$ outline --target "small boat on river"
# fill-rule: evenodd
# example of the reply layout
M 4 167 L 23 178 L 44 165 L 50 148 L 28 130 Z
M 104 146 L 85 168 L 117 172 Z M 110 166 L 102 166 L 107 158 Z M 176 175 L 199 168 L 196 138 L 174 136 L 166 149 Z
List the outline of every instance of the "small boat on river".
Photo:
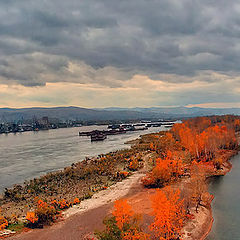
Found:
M 90 135 L 91 139 L 91 141 L 102 141 L 106 139 L 107 137 L 107 136 L 104 132 L 100 131 L 95 131 L 94 133 Z

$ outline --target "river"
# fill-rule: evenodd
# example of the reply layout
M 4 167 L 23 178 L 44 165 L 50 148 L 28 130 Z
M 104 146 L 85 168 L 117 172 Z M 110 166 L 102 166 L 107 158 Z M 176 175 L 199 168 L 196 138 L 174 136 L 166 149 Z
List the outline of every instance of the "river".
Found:
M 225 176 L 214 179 L 210 185 L 210 192 L 215 197 L 213 201 L 212 206 L 214 221 L 211 233 L 206 240 L 240 240 L 240 155 L 236 155 L 238 156 L 233 157 L 231 161 L 233 165 L 232 170 L 227 174 Z
M 107 126 L 82 126 L 84 127 L 72 128 L 65 128 L 45 131 L 33 132 L 28 132 L 13 134 L 0 134 L 0 193 L 7 187 L 22 183 L 27 180 L 40 176 L 46 173 L 58 170 L 70 165 L 75 162 L 81 161 L 86 157 L 92 157 L 102 153 L 106 153 L 112 151 L 129 147 L 129 145 L 123 144 L 127 141 L 135 139 L 141 135 L 162 130 L 166 130 L 165 126 L 153 128 L 153 127 L 143 131 L 129 132 L 125 134 L 115 135 L 110 136 L 105 140 L 101 142 L 91 142 L 89 137 L 78 137 L 78 131 L 90 131 L 95 129 L 102 130 L 107 128 Z

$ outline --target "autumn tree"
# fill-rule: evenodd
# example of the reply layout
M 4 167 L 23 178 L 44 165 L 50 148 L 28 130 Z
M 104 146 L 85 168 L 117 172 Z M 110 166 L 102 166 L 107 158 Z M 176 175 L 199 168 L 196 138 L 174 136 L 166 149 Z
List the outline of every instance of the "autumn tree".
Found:
M 165 183 L 169 183 L 170 181 L 174 181 L 179 178 L 179 176 L 183 174 L 183 164 L 178 152 L 167 151 L 165 158 L 157 158 L 155 167 L 152 170 L 146 177 L 142 179 L 143 184 L 146 186 L 156 186 L 160 187 L 164 185 Z
M 234 130 L 236 131 L 240 131 L 240 119 L 235 119 L 234 122 Z
M 186 214 L 183 203 L 183 199 L 180 198 L 180 190 L 173 190 L 170 186 L 165 190 L 158 189 L 156 193 L 152 196 L 151 200 L 152 204 L 154 218 L 154 222 L 150 225 L 150 229 L 155 232 L 156 236 L 162 239 L 170 240 L 179 238 L 181 234 L 181 230 L 183 226 L 184 222 L 186 218 Z
M 128 230 L 125 234 L 124 232 L 123 240 L 149 240 L 149 235 L 136 229 L 135 227 L 134 229 Z
M 203 168 L 196 163 L 194 163 L 191 170 L 191 176 L 190 181 L 189 188 L 191 192 L 191 198 L 194 205 L 195 203 L 195 211 L 198 212 L 199 205 L 200 206 L 208 206 L 210 199 L 210 195 L 208 192 L 206 181 L 206 172 Z
M 178 146 L 176 143 L 176 141 L 173 136 L 171 132 L 167 132 L 162 136 L 161 136 L 155 144 L 155 148 L 159 154 L 166 154 L 168 150 L 169 151 L 173 151 L 177 150 Z
M 104 224 L 106 225 L 106 229 L 104 231 L 100 232 L 96 232 L 96 234 L 100 240 L 147 240 L 149 239 L 149 235 L 143 232 L 140 226 L 141 226 L 141 216 L 134 213 L 131 207 L 128 203 L 126 199 L 124 200 L 119 200 L 115 201 L 114 208 L 113 212 L 112 213 L 113 217 L 108 218 L 104 220 Z
M 148 149 L 156 152 L 161 156 L 161 154 L 166 154 L 169 150 L 173 151 L 178 150 L 179 147 L 176 141 L 171 132 L 167 131 L 168 132 L 162 132 L 160 136 L 160 134 L 152 135 L 152 136 L 149 143 L 148 144 Z
M 133 212 L 131 206 L 128 204 L 126 199 L 122 199 L 124 200 L 117 200 L 114 205 L 114 209 L 113 213 L 112 213 L 116 220 L 118 226 L 121 230 L 124 226 L 124 224 L 128 224 L 129 223 L 132 216 L 133 216 Z
M 212 123 L 210 119 L 206 118 L 194 118 L 174 125 L 171 131 L 183 149 L 189 151 L 193 159 L 197 159 L 200 161 L 211 161 L 215 156 L 217 152 L 221 149 L 234 149 L 237 147 L 237 143 L 235 134 L 234 129 L 234 123 L 237 127 L 239 121 L 227 123 L 220 121 L 216 123 Z

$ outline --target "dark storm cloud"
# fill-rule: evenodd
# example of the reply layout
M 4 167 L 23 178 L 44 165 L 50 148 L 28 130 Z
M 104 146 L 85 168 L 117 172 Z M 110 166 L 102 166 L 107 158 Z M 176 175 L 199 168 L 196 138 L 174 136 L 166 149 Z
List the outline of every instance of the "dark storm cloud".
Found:
M 118 71 L 123 72 L 123 77 L 118 74 L 118 80 L 123 80 L 136 73 L 145 74 L 157 80 L 159 75 L 168 73 L 185 76 L 193 76 L 202 71 L 223 71 L 227 73 L 239 73 L 240 46 L 239 42 L 240 32 L 240 6 L 238 1 L 206 0 L 147 0 L 123 0 L 119 1 L 107 0 L 89 0 L 85 1 L 73 0 L 64 1 L 60 0 L 37 0 L 33 1 L 27 0 L 1 0 L 0 7 L 0 74 L 4 80 L 9 82 L 13 81 L 27 86 L 44 85 L 48 80 L 47 75 L 56 75 L 50 81 L 63 81 L 68 78 L 73 79 L 72 73 L 68 73 L 66 69 L 71 61 L 88 64 L 89 68 L 100 69 L 112 66 Z M 97 77 L 92 76 L 99 83 L 103 82 L 111 86 L 118 85 Z M 90 80 L 94 71 L 85 69 Z M 72 81 L 77 82 L 81 76 Z M 178 78 L 170 80 L 178 82 Z M 114 81 L 114 73 L 111 80 Z

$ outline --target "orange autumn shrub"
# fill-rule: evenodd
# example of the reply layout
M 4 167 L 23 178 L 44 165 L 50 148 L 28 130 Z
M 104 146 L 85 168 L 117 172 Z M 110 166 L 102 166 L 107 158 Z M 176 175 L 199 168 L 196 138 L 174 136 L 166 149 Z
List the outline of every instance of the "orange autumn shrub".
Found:
M 35 212 L 27 212 L 26 219 L 28 221 L 33 224 L 37 222 L 38 221 L 38 217 L 36 216 Z
M 156 147 L 153 142 L 150 142 L 150 143 L 149 147 L 151 151 L 156 151 Z
M 115 201 L 113 215 L 115 217 L 117 224 L 117 225 L 121 230 L 125 224 L 129 223 L 132 216 L 133 216 L 133 212 L 131 206 L 128 204 L 126 199 L 124 200 L 119 200 Z
M 148 234 L 144 233 L 145 232 L 139 231 L 139 230 L 135 228 L 135 229 L 128 230 L 128 231 L 124 233 L 124 235 L 122 239 L 125 240 L 146 240 L 150 239 Z
M 75 205 L 80 203 L 80 202 L 79 198 L 75 198 L 73 201 L 73 205 L 74 203 Z
M 59 212 L 59 210 L 69 208 L 72 204 L 68 202 L 64 199 L 59 200 L 61 201 L 54 200 L 49 204 L 46 202 L 40 199 L 36 199 L 37 201 L 37 206 L 34 212 L 27 212 L 26 218 L 28 221 L 33 226 L 40 224 L 49 224 L 55 220 L 56 216 Z M 79 198 L 75 198 L 73 202 L 73 204 L 79 204 L 80 202 Z
M 51 205 L 47 203 L 40 199 L 39 201 L 38 199 L 37 207 L 35 211 L 35 213 L 38 218 L 38 222 L 41 224 L 50 224 L 53 220 L 54 222 L 54 218 L 57 212 L 57 211 L 54 206 Z
M 156 180 L 151 173 L 148 173 L 146 176 L 141 179 L 142 184 L 146 187 L 150 187 L 155 185 L 156 183 L 155 179 Z
M 8 225 L 8 222 L 4 217 L 0 216 L 0 231 L 4 230 Z
M 56 208 L 58 206 L 58 202 L 55 198 L 52 202 L 51 200 L 51 205 L 52 205 Z
M 177 153 L 169 151 L 168 151 L 166 156 L 164 159 L 160 158 L 156 159 L 156 165 L 148 175 L 142 179 L 142 183 L 146 186 L 163 186 L 165 182 L 166 183 L 176 179 L 183 174 L 183 166 L 182 162 Z
M 68 203 L 65 199 L 61 199 L 58 203 L 58 207 L 61 209 L 65 209 L 70 207 L 70 203 Z
M 129 172 L 125 171 L 121 171 L 119 174 L 120 177 L 124 179 L 125 178 L 129 176 Z
M 131 207 L 127 202 L 127 200 L 117 200 L 114 205 L 114 209 L 112 213 L 113 217 L 108 218 L 104 220 L 104 224 L 106 225 L 106 229 L 104 231 L 96 232 L 97 239 L 102 240 L 148 240 L 150 239 L 148 234 L 144 233 L 141 228 L 141 221 L 142 219 L 140 215 L 134 214 Z
M 175 191 L 169 187 L 165 190 L 158 189 L 154 196 L 151 197 L 152 206 L 153 210 L 154 222 L 150 225 L 150 229 L 155 232 L 156 236 L 162 239 L 170 240 L 177 239 L 181 236 L 181 230 L 183 226 L 185 220 L 187 216 L 184 208 L 183 201 L 180 197 L 180 190 Z
M 139 170 L 138 169 L 140 166 L 139 162 L 136 158 L 132 160 L 129 162 L 128 168 L 133 171 Z

